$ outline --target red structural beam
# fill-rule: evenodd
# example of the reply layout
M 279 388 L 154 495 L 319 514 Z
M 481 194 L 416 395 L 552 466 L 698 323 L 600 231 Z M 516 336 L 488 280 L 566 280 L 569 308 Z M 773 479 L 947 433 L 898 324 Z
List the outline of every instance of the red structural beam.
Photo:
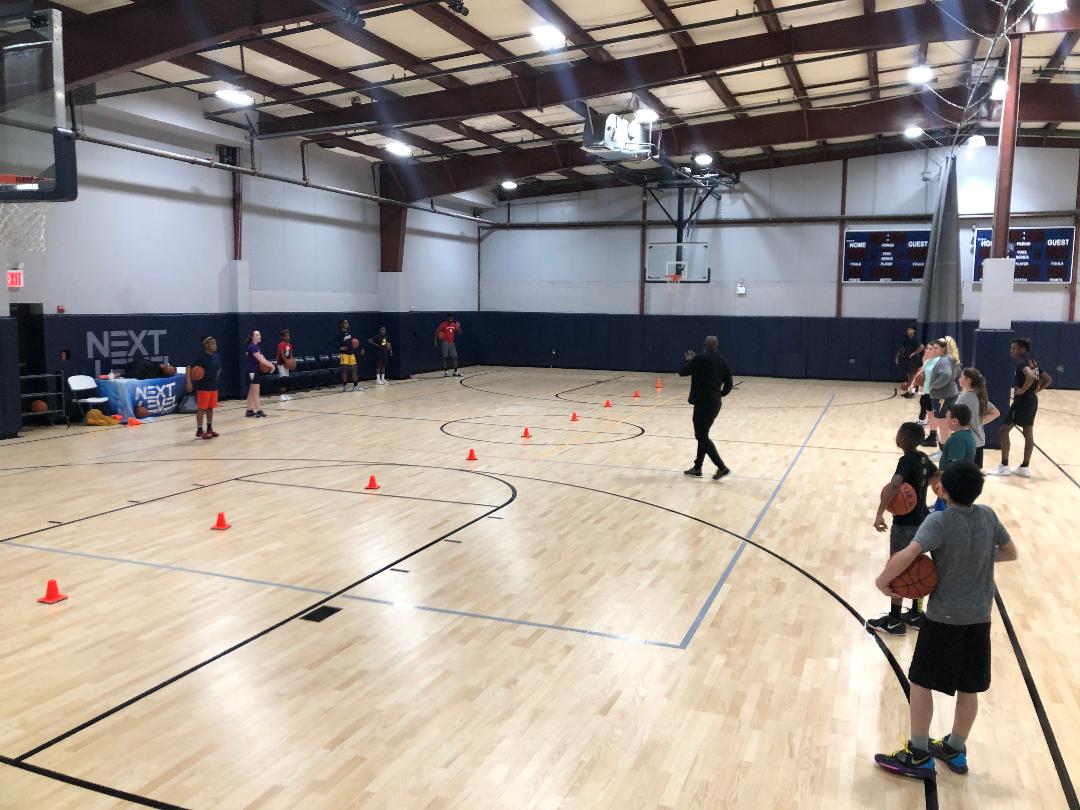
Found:
M 911 7 L 701 45 L 601 63 L 578 63 L 546 71 L 528 83 L 508 79 L 468 87 L 468 91 L 436 92 L 417 95 L 395 101 L 359 105 L 340 111 L 300 116 L 265 126 L 260 133 L 265 136 L 278 136 L 369 125 L 406 126 L 553 106 L 573 101 L 637 90 L 683 78 L 799 53 L 897 47 L 928 41 L 966 40 L 970 28 L 990 35 L 995 30 L 998 6 L 986 0 L 944 0 L 931 6 Z
M 81 86 L 224 41 L 259 33 L 265 28 L 306 21 L 322 21 L 334 17 L 333 13 L 309 0 L 143 0 L 105 11 L 76 17 L 66 22 L 64 31 L 65 81 L 69 88 Z M 367 10 L 390 4 L 396 0 L 368 0 L 355 4 Z
M 696 151 L 715 152 L 780 144 L 864 136 L 900 132 L 912 123 L 930 131 L 959 122 L 962 110 L 941 101 L 934 93 L 924 93 L 894 97 L 852 108 L 798 110 L 698 125 L 682 125 L 663 130 L 664 151 L 672 155 L 686 155 Z M 587 165 L 595 159 L 575 145 L 564 143 L 551 146 L 523 149 L 519 153 L 456 158 L 435 163 L 396 165 L 393 175 L 383 172 L 381 189 L 385 196 L 411 201 L 492 185 L 508 177 L 523 177 Z M 1028 85 L 1024 87 L 1020 108 L 1021 121 L 1080 120 L 1080 87 L 1069 85 Z M 963 106 L 968 89 L 961 87 L 942 92 L 946 99 Z

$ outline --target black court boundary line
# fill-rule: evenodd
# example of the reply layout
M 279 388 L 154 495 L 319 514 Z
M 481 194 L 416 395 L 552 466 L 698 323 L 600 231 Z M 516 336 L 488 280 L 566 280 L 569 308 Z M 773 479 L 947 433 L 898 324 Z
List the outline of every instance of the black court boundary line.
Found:
M 995 588 L 994 598 L 1001 618 L 1030 697 L 1035 712 L 1058 777 L 1068 807 L 1072 810 L 1078 810 L 1080 803 L 1067 766 L 1065 762 L 1034 678 L 999 590 Z
M 18 761 L 0 754 L 0 763 L 20 770 L 100 794 L 119 799 L 137 805 L 165 810 L 185 810 L 180 806 L 149 798 L 76 777 L 57 771 L 32 764 Z
M 665 506 L 630 496 L 576 484 L 507 473 L 497 473 L 505 477 L 569 487 L 618 498 L 654 508 L 689 519 L 729 535 L 762 551 L 786 565 L 822 589 L 853 616 L 859 623 L 863 633 L 868 634 L 874 640 L 890 666 L 906 697 L 910 700 L 910 686 L 908 680 L 896 658 L 880 636 L 865 629 L 865 618 L 848 602 L 833 589 L 817 577 L 782 555 L 762 544 L 702 518 Z M 938 810 L 937 788 L 935 780 L 924 780 L 925 801 L 927 810 Z
M 21 763 L 169 686 L 282 627 L 300 618 L 305 614 L 339 597 L 369 580 L 410 559 L 513 503 L 518 495 L 517 489 L 511 484 L 487 473 L 464 470 L 456 470 L 467 474 L 481 476 L 497 481 L 510 489 L 510 496 L 504 503 L 462 524 L 338 590 L 297 611 L 241 641 L 147 689 L 14 758 L 14 762 Z M 397 464 L 387 466 L 420 467 L 424 465 Z
M 550 402 L 554 398 L 562 401 L 593 406 L 600 406 L 604 403 L 565 398 L 564 394 L 569 393 L 616 379 L 626 378 L 627 374 L 608 380 L 601 380 L 581 386 L 557 392 L 550 397 L 540 397 L 516 394 L 485 389 L 470 385 L 466 385 L 466 381 L 477 374 L 459 380 L 460 385 L 468 389 L 489 394 L 514 398 Z M 822 403 L 815 403 L 806 405 L 784 406 L 779 405 L 747 406 L 739 406 L 744 410 L 757 410 L 761 409 L 780 410 L 816 408 L 821 407 Z M 848 407 L 875 404 L 898 398 L 898 393 L 895 387 L 891 395 L 878 399 L 866 401 L 835 404 L 831 407 Z M 661 407 L 691 407 L 685 403 L 674 403 L 658 406 Z M 484 374 L 509 373 L 507 369 L 489 371 Z M 821 381 L 824 382 L 866 382 L 864 381 Z M 740 379 L 739 385 L 749 381 Z M 769 378 L 783 381 L 787 378 Z M 570 372 L 577 369 L 565 369 Z
M 611 443 L 617 443 L 637 439 L 646 434 L 645 428 L 634 423 L 600 417 L 585 417 L 588 418 L 613 422 L 630 426 L 637 429 L 638 433 L 622 433 L 602 432 L 608 435 L 616 435 L 621 438 L 582 442 L 533 442 L 531 446 L 542 447 L 579 447 Z M 483 425 L 488 423 L 469 422 L 470 419 L 504 418 L 518 418 L 519 415 L 495 414 L 493 415 L 480 415 L 444 422 L 439 429 L 445 435 L 465 441 L 472 441 L 488 444 L 519 446 L 524 439 L 516 441 L 504 441 L 457 435 L 447 430 L 448 426 L 467 424 Z M 586 437 L 600 431 L 575 430 L 555 428 L 538 428 L 542 431 L 551 430 L 578 433 Z M 520 418 L 525 419 L 532 417 L 556 417 L 565 418 L 565 414 L 525 414 Z M 499 427 L 524 427 L 524 425 L 493 425 Z

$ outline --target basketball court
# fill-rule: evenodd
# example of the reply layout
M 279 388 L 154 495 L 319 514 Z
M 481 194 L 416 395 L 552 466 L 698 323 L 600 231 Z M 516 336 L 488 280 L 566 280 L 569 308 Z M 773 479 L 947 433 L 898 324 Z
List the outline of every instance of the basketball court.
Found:
M 1080 106 L 1076 86 L 1080 18 L 1066 0 L 900 2 L 673 0 L 252 0 L 67 0 L 61 4 L 12 2 L 0 12 L 0 307 L 0 618 L 0 810 L 49 808 L 416 809 L 827 808 L 831 810 L 1080 810 L 1080 653 L 1076 514 L 1080 514 L 1080 345 L 1076 314 L 1080 210 Z M 935 780 L 900 779 L 874 764 L 912 735 L 907 672 L 920 631 L 878 635 L 864 625 L 890 608 L 875 582 L 889 556 L 873 517 L 900 455 L 893 438 L 917 407 L 896 384 L 914 358 L 932 394 L 933 367 L 897 345 L 910 319 L 924 342 L 954 334 L 966 365 L 977 362 L 1002 413 L 1030 369 L 1052 372 L 1056 385 L 1040 393 L 1031 475 L 988 476 L 982 496 L 1017 542 L 1019 562 L 997 569 L 992 625 L 992 688 L 982 696 L 966 776 L 939 764 Z M 731 473 L 693 477 L 696 416 L 681 363 L 714 334 L 735 378 L 711 433 Z M 937 693 L 932 736 L 947 732 L 955 701 Z M 1005 461 L 989 428 L 984 469 Z M 1033 335 L 1039 361 L 1009 351 Z
M 116 806 L 115 792 L 182 807 L 557 807 L 743 806 L 768 795 L 770 806 L 922 807 L 924 788 L 873 769 L 872 754 L 907 728 L 904 672 L 916 635 L 879 640 L 863 630 L 862 619 L 884 610 L 873 581 L 884 560 L 883 540 L 871 528 L 877 488 L 896 462 L 889 438 L 910 407 L 885 385 L 741 378 L 713 432 L 733 475 L 720 482 L 687 479 L 680 473 L 693 448 L 684 380 L 615 373 L 477 367 L 460 380 L 423 376 L 374 391 L 301 395 L 255 425 L 231 405 L 219 417 L 220 442 L 191 442 L 188 418 L 172 417 L 115 435 L 62 429 L 5 445 L 2 472 L 8 503 L 3 553 L 5 723 L 3 806 Z M 1080 662 L 1067 639 L 1075 619 L 1067 584 L 1076 572 L 1070 519 L 1079 495 L 1080 449 L 1073 440 L 1080 401 L 1072 392 L 1047 392 L 1045 427 L 1053 458 L 1039 453 L 1034 478 L 989 480 L 984 497 L 1013 531 L 1024 561 L 999 572 L 1000 603 L 994 621 L 994 685 L 983 704 L 971 776 L 939 775 L 936 800 L 942 808 L 1066 807 L 1054 755 L 1066 769 L 1080 757 L 1073 675 Z M 32 598 L 46 578 L 57 578 L 69 600 L 46 608 Z M 1012 752 L 1009 769 L 990 762 L 1000 749 Z M 220 510 L 232 528 L 210 530 Z

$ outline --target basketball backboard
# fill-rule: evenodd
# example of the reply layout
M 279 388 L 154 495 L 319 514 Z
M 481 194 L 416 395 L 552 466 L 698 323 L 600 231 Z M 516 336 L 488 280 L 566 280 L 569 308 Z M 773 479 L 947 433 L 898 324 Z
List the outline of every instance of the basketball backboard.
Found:
M 0 202 L 71 201 L 77 196 L 77 179 L 74 136 L 67 127 L 65 112 L 61 13 L 52 9 L 0 15 Z
M 673 276 L 677 277 L 679 282 L 692 283 L 706 283 L 710 280 L 711 272 L 709 261 L 709 244 L 697 242 L 649 243 L 646 253 L 646 282 L 653 283 L 671 282 Z

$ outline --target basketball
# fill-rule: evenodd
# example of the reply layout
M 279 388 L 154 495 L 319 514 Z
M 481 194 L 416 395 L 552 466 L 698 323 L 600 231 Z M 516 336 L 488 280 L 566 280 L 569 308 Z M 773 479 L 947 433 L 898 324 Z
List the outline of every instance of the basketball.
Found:
M 359 339 L 355 338 L 354 337 L 351 341 L 351 345 L 353 349 L 359 348 L 360 344 L 360 343 Z
M 141 419 L 145 418 L 149 416 L 149 412 L 147 408 L 143 405 L 139 405 L 135 407 L 134 412 L 136 418 Z
M 260 362 L 259 368 L 262 373 L 268 374 L 274 371 L 274 367 L 271 363 L 267 362 Z
M 906 483 L 902 483 L 899 490 L 887 507 L 888 510 L 891 514 L 900 516 L 909 514 L 915 507 L 917 503 L 917 493 L 911 485 Z
M 930 595 L 937 585 L 936 567 L 929 556 L 923 554 L 918 556 L 908 568 L 890 583 L 891 590 L 902 597 L 911 599 L 922 598 Z
M 189 371 L 190 377 L 193 381 L 202 381 L 205 377 L 205 369 L 201 366 L 192 366 Z
M 36 399 L 31 403 L 30 408 L 31 413 L 43 413 L 48 410 L 47 405 L 45 401 L 40 399 Z
M 166 363 L 161 365 L 161 372 L 164 377 L 170 377 L 176 375 L 176 367 Z
M 439 341 L 445 340 L 446 336 L 444 331 L 441 330 L 437 332 L 437 337 Z
M 293 357 L 289 357 L 284 359 L 284 364 L 287 370 L 291 371 L 295 370 L 296 366 L 296 361 Z

